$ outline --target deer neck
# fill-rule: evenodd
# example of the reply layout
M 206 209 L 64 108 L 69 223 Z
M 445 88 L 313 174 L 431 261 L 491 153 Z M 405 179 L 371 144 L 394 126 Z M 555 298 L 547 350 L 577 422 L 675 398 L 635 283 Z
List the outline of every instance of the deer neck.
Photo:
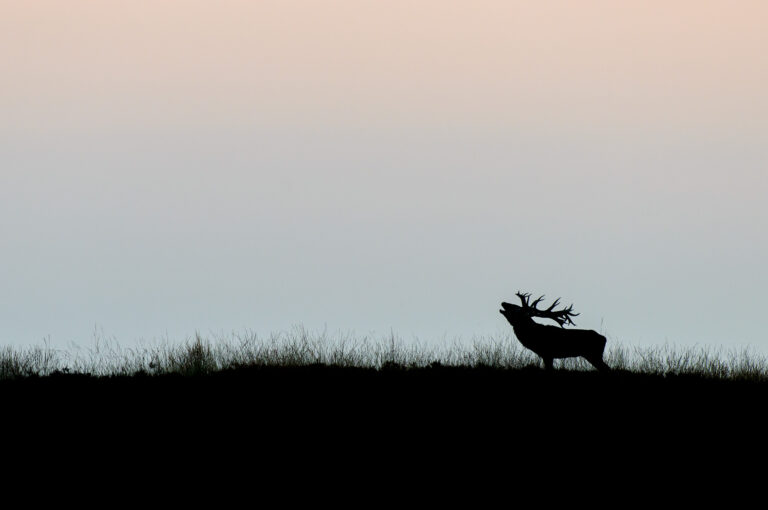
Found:
M 535 343 L 537 339 L 536 329 L 542 326 L 529 318 L 525 318 L 516 322 L 513 326 L 514 333 L 521 342 L 526 343 Z

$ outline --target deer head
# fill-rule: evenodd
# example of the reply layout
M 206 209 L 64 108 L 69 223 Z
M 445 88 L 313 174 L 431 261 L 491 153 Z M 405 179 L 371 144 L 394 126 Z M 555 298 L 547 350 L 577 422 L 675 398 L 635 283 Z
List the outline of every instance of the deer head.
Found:
M 537 317 L 551 319 L 558 323 L 562 328 L 566 324 L 575 325 L 571 318 L 580 314 L 573 312 L 573 304 L 561 310 L 553 310 L 559 303 L 559 297 L 554 301 L 550 307 L 544 310 L 538 309 L 537 305 L 544 299 L 543 295 L 538 298 L 531 303 L 530 300 L 531 294 L 518 292 L 516 294 L 521 302 L 521 306 L 503 302 L 500 312 L 505 316 L 512 325 L 521 320 L 530 320 L 531 317 Z

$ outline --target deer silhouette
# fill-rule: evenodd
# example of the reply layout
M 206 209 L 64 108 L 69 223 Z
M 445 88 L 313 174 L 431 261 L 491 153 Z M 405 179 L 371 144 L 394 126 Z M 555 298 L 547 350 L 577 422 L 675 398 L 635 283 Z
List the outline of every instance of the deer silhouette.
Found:
M 541 310 L 536 307 L 545 298 L 542 296 L 530 303 L 530 293 L 517 293 L 521 306 L 503 302 L 500 312 L 512 326 L 516 336 L 523 346 L 534 352 L 543 359 L 545 369 L 552 370 L 554 358 L 583 357 L 599 371 L 607 371 L 611 369 L 603 360 L 603 354 L 607 338 L 593 330 L 575 329 L 564 329 L 566 324 L 575 325 L 571 319 L 579 314 L 573 312 L 573 304 L 561 310 L 553 310 L 559 303 L 559 297 L 547 310 Z M 532 317 L 551 319 L 558 323 L 560 327 L 536 323 Z

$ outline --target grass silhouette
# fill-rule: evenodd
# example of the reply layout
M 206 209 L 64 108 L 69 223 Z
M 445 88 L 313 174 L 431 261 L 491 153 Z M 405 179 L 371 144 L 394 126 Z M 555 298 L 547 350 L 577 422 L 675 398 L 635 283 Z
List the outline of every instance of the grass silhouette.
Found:
M 171 375 L 196 376 L 246 368 L 290 368 L 323 366 L 336 369 L 415 370 L 435 367 L 511 371 L 520 370 L 529 371 L 541 366 L 538 356 L 521 346 L 511 334 L 500 338 L 479 338 L 468 344 L 456 342 L 442 346 L 429 345 L 416 342 L 407 343 L 393 335 L 388 338 L 377 340 L 366 337 L 340 336 L 334 339 L 323 333 L 313 335 L 300 327 L 293 331 L 274 334 L 265 339 L 253 334 L 233 334 L 231 338 L 207 339 L 198 334 L 179 345 L 166 342 L 123 348 L 115 341 L 97 339 L 93 348 L 72 347 L 68 350 L 54 349 L 48 344 L 23 348 L 3 347 L 0 351 L 0 381 L 61 375 L 85 375 L 93 377 L 122 377 Z M 653 347 L 636 347 L 610 342 L 604 358 L 617 373 L 666 377 L 687 376 L 728 381 L 768 382 L 768 358 L 750 349 L 728 349 L 703 346 L 683 347 L 668 343 Z M 590 372 L 595 369 L 581 357 L 555 361 L 555 367 L 562 372 Z

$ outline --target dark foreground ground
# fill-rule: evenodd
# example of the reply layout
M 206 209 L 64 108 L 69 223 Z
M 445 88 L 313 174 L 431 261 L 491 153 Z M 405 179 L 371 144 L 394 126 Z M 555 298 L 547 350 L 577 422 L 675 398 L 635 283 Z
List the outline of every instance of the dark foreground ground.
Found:
M 66 486 L 52 493 L 71 502 L 93 500 L 96 490 L 108 489 L 104 502 L 131 501 L 136 504 L 200 504 L 204 497 L 217 507 L 278 501 L 277 507 L 295 507 L 299 502 L 348 506 L 432 507 L 461 502 L 472 508 L 502 505 L 514 507 L 583 500 L 586 505 L 599 501 L 621 506 L 630 501 L 656 506 L 697 501 L 752 499 L 759 490 L 766 442 L 766 383 L 706 380 L 694 377 L 666 378 L 620 373 L 451 368 L 373 370 L 314 366 L 291 368 L 248 368 L 201 376 L 149 376 L 98 378 L 63 374 L 1 383 L 4 465 L 37 488 L 28 497 L 49 493 L 48 480 L 66 478 Z
M 694 480 L 699 495 L 710 483 L 719 486 L 729 472 L 741 487 L 762 463 L 766 443 L 765 408 L 768 384 L 683 377 L 664 378 L 638 374 L 556 371 L 551 374 L 535 368 L 515 370 L 439 367 L 409 370 L 396 367 L 380 370 L 311 366 L 291 368 L 247 368 L 200 376 L 147 376 L 98 378 L 68 374 L 0 382 L 5 463 L 12 466 L 34 464 L 19 472 L 29 477 L 69 475 L 88 485 L 90 475 L 116 485 L 119 494 L 155 487 L 189 499 L 214 476 L 233 485 L 219 493 L 226 498 L 279 488 L 284 499 L 328 496 L 332 501 L 344 500 L 365 483 L 367 498 L 385 497 L 401 502 L 411 490 L 419 490 L 425 507 L 434 493 L 442 498 L 466 489 L 473 479 L 472 498 L 514 503 L 535 485 L 539 499 L 589 497 L 597 491 L 617 490 L 625 499 L 674 486 L 681 493 L 689 493 L 688 480 Z M 184 485 L 174 485 L 169 480 L 182 478 Z M 89 467 L 88 476 L 81 471 L 85 461 Z
M 413 430 L 494 427 L 493 433 L 511 435 L 548 429 L 567 431 L 595 428 L 605 435 L 635 429 L 647 435 L 675 434 L 681 427 L 715 430 L 719 427 L 749 429 L 764 422 L 768 391 L 767 382 L 713 380 L 693 376 L 663 377 L 625 373 L 569 372 L 560 369 L 550 373 L 534 368 L 514 370 L 440 367 L 417 369 L 390 368 L 381 370 L 312 366 L 298 367 L 251 367 L 198 376 L 165 375 L 161 376 L 101 377 L 67 374 L 0 382 L 0 393 L 6 415 L 31 424 L 81 423 L 100 424 L 117 430 L 138 427 L 142 430 L 182 424 L 187 428 L 245 427 L 282 433 L 293 428 L 298 433 L 323 430 L 331 434 L 338 428 L 397 433 L 403 429 Z

